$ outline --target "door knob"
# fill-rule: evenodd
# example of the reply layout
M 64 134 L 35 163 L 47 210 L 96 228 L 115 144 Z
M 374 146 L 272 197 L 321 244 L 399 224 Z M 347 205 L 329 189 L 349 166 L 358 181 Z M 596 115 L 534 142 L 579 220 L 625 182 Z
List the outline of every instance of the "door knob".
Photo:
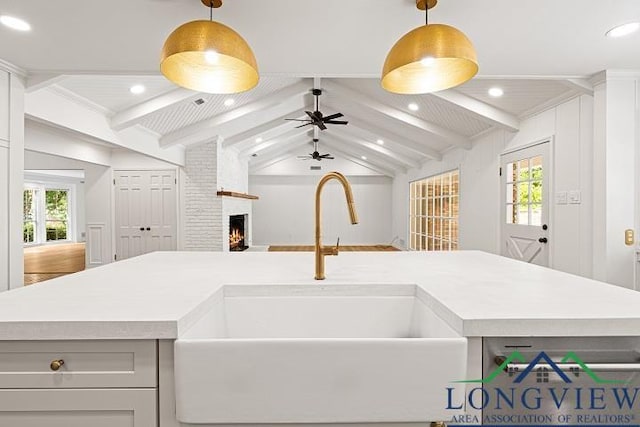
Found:
M 60 360 L 55 360 L 50 363 L 50 369 L 53 371 L 58 371 L 64 364 L 65 363 L 63 359 L 58 359 Z
M 546 244 L 548 241 L 549 240 L 545 237 L 541 237 L 543 238 L 539 238 L 538 241 L 540 243 Z
M 147 226 L 146 231 L 150 231 L 151 229 L 152 228 L 148 227 Z
M 144 227 L 140 227 L 140 231 L 144 231 Z

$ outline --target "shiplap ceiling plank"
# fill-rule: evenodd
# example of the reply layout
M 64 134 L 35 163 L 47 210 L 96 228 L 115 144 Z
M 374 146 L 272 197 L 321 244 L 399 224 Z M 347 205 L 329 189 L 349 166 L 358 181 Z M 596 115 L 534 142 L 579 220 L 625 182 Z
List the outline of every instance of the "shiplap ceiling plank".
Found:
M 248 145 L 255 143 L 257 138 L 264 140 L 276 137 L 296 127 L 291 122 L 284 119 L 289 118 L 294 118 L 303 119 L 308 116 L 304 115 L 300 115 L 293 117 L 289 114 L 288 114 L 251 128 L 247 131 L 232 136 L 226 139 L 224 145 L 226 147 L 235 147 L 241 150 L 245 149 Z M 308 106 L 304 108 L 309 108 Z
M 292 112 L 296 112 L 305 107 L 306 103 L 304 97 L 309 91 L 308 83 L 300 82 L 284 88 L 284 89 L 222 114 L 196 123 L 163 136 L 160 141 L 163 147 L 171 146 L 177 144 L 187 144 L 200 142 L 209 138 L 213 135 L 221 135 L 225 137 L 229 137 L 248 130 L 255 126 L 256 122 L 251 122 L 260 116 L 260 123 L 265 123 Z M 221 129 L 225 125 L 246 118 L 244 127 L 245 129 L 241 131 Z M 249 120 L 250 115 L 254 116 Z M 253 113 L 263 113 L 257 115 Z
M 471 142 L 469 138 L 459 134 L 452 130 L 433 124 L 403 111 L 392 108 L 385 104 L 363 93 L 358 92 L 327 79 L 323 81 L 323 86 L 332 92 L 332 96 L 347 101 L 356 102 L 372 110 L 374 110 L 401 122 L 405 125 L 414 127 L 439 138 L 454 146 L 466 149 L 471 149 Z
M 70 76 L 58 73 L 33 73 L 28 75 L 26 85 L 25 91 L 29 93 L 45 88 L 52 85 L 61 83 L 61 82 Z
M 171 91 L 116 113 L 111 119 L 111 127 L 115 130 L 120 130 L 137 124 L 145 118 L 163 109 L 190 99 L 195 99 L 199 97 L 199 93 L 191 90 L 178 88 Z
M 476 115 L 491 124 L 507 130 L 511 132 L 515 132 L 519 131 L 520 125 L 519 119 L 515 116 L 483 102 L 463 94 L 454 90 L 444 90 L 446 91 L 435 92 L 430 95 L 446 101 L 452 104 L 462 108 Z
M 320 143 L 325 147 L 336 148 L 345 153 L 363 160 L 368 160 L 369 163 L 376 164 L 388 170 L 405 173 L 408 169 L 398 162 L 392 160 L 385 156 L 368 152 L 357 146 L 350 144 L 345 144 L 344 141 L 338 139 L 330 135 L 325 135 L 320 139 Z M 366 159 L 362 159 L 363 154 Z
M 292 129 L 276 138 L 264 141 L 260 143 L 255 143 L 251 146 L 247 147 L 243 150 L 239 152 L 241 156 L 246 156 L 251 155 L 255 153 L 260 154 L 271 147 L 278 145 L 285 144 L 293 140 L 300 139 L 301 136 L 306 135 L 308 140 L 309 129 Z

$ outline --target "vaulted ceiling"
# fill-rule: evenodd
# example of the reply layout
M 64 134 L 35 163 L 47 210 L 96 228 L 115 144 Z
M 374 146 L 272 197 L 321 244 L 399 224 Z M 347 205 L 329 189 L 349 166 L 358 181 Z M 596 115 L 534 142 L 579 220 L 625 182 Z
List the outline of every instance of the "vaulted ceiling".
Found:
M 29 20 L 34 30 L 26 35 L 0 27 L 0 58 L 26 70 L 29 96 L 46 92 L 69 99 L 104 115 L 109 130 L 115 134 L 142 129 L 165 151 L 217 137 L 251 161 L 252 172 L 309 150 L 313 132 L 307 128 L 295 129 L 295 122 L 286 122 L 284 118 L 302 118 L 313 105 L 310 88 L 322 87 L 321 112 L 343 112 L 350 125 L 334 126 L 320 133 L 321 149 L 390 176 L 428 161 L 437 161 L 451 148 L 468 149 L 477 137 L 495 128 L 517 131 L 523 118 L 577 95 L 592 92 L 588 77 L 604 69 L 640 69 L 640 35 L 619 41 L 604 37 L 604 33 L 617 24 L 640 19 L 638 0 L 617 0 L 604 3 L 594 0 L 441 0 L 431 15 L 431 21 L 448 23 L 462 29 L 475 44 L 480 64 L 480 76 L 456 89 L 423 96 L 392 95 L 379 88 L 379 74 L 387 51 L 402 34 L 423 23 L 424 17 L 415 7 L 415 0 L 228 0 L 213 16 L 238 30 L 252 45 L 261 69 L 261 83 L 254 90 L 233 96 L 233 106 L 227 96 L 202 94 L 175 87 L 158 74 L 158 52 L 166 36 L 179 24 L 208 16 L 199 0 L 115 0 L 102 4 L 80 0 L 33 1 L 2 0 L 0 12 Z M 491 98 L 486 92 L 495 85 L 505 91 L 503 98 Z M 128 91 L 133 84 L 145 84 L 146 93 L 134 96 Z M 412 112 L 407 104 L 415 103 L 419 109 Z
M 114 131 L 120 131 L 131 127 L 142 128 L 156 137 L 162 149 L 193 144 L 220 138 L 225 148 L 232 148 L 249 160 L 253 172 L 289 158 L 311 151 L 310 142 L 315 134 L 311 127 L 297 128 L 298 122 L 284 120 L 288 118 L 306 118 L 305 111 L 314 109 L 314 99 L 310 92 L 313 87 L 321 88 L 320 109 L 325 115 L 341 112 L 350 123 L 346 126 L 329 125 L 326 131 L 315 130 L 322 150 L 328 150 L 335 156 L 353 161 L 381 174 L 392 176 L 431 160 L 440 160 L 445 152 L 453 148 L 469 149 L 475 138 L 496 127 L 516 133 L 521 119 L 546 107 L 548 103 L 571 98 L 588 90 L 566 79 L 476 79 L 456 89 L 428 95 L 407 96 L 391 94 L 380 88 L 379 79 L 355 78 L 323 78 L 263 77 L 255 90 L 235 95 L 215 95 L 199 93 L 178 88 L 159 76 L 113 76 L 61 75 L 35 87 L 31 92 L 47 91 L 70 98 L 105 115 Z M 486 95 L 489 88 L 498 85 L 506 91 L 502 98 L 492 98 Z M 142 95 L 132 95 L 128 89 L 135 84 L 143 84 L 147 89 Z M 415 112 L 407 106 L 413 102 L 418 108 Z

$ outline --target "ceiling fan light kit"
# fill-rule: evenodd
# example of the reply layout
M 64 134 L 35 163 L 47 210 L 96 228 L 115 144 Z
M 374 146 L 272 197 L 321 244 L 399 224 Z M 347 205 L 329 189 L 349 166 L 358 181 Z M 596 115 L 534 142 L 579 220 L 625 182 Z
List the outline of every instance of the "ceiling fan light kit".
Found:
M 222 0 L 202 0 L 202 3 L 210 9 L 210 20 L 198 20 L 186 23 L 174 30 L 165 42 L 162 50 L 160 68 L 163 75 L 172 82 L 182 87 L 206 93 L 227 94 L 243 92 L 251 89 L 259 83 L 259 73 L 256 59 L 248 43 L 233 29 L 211 19 L 213 9 L 222 6 Z
M 449 25 L 428 23 L 428 10 L 436 6 L 438 0 L 416 0 L 417 9 L 425 10 L 426 24 L 411 31 L 402 37 L 389 52 L 383 67 L 381 85 L 387 91 L 400 94 L 421 94 L 435 92 L 451 88 L 464 83 L 474 77 L 478 71 L 478 63 L 476 53 L 472 43 L 466 35 L 457 29 Z

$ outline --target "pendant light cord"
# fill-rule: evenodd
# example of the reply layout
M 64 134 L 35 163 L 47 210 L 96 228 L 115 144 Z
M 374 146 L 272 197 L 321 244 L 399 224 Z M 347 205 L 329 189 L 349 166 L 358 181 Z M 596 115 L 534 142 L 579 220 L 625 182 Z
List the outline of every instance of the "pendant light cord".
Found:
M 425 25 L 429 25 L 429 7 L 428 2 L 429 1 L 425 2 Z
M 210 8 L 210 21 L 212 21 L 213 11 L 213 0 L 212 0 L 209 2 Z

